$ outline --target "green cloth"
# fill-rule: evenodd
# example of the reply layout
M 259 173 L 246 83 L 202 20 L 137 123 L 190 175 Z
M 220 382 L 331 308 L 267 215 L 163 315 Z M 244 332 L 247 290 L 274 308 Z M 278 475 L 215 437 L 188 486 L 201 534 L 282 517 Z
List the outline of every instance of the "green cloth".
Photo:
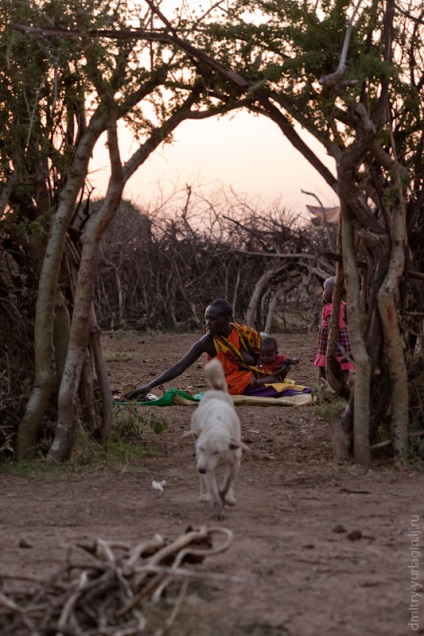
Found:
M 134 403 L 138 405 L 159 406 L 171 406 L 177 404 L 184 404 L 195 403 L 199 402 L 204 393 L 200 393 L 195 396 L 193 396 L 183 391 L 171 388 L 170 387 L 164 395 L 156 399 L 149 400 L 145 401 L 137 401 L 120 402 L 121 404 L 126 403 L 124 404 Z

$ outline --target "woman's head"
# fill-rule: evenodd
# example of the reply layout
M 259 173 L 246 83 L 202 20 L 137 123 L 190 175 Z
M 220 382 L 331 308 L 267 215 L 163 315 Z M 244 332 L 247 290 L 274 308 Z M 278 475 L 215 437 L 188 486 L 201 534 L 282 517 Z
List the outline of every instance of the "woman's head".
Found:
M 208 306 L 205 311 L 205 322 L 207 331 L 212 335 L 220 335 L 229 336 L 230 324 L 232 316 L 232 307 L 230 303 L 223 299 L 217 299 Z

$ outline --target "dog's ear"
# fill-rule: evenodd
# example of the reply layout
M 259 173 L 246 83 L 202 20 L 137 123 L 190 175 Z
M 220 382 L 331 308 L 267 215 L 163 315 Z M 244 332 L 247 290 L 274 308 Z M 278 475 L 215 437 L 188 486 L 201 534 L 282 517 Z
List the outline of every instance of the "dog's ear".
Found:
M 195 431 L 189 430 L 191 431 L 185 431 L 187 432 L 183 433 L 182 438 L 193 437 L 197 439 L 197 438 L 199 435 L 200 431 Z
M 250 448 L 245 444 L 242 441 L 232 438 L 231 437 L 229 446 L 230 450 L 236 450 L 240 448 L 241 448 L 247 451 L 250 451 Z

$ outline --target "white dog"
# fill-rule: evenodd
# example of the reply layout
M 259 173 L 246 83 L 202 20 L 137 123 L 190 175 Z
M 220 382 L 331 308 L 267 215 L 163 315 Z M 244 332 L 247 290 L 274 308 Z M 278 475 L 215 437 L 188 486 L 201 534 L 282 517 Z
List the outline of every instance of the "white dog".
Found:
M 232 399 L 228 393 L 223 369 L 221 364 L 218 360 L 214 359 L 205 366 L 205 371 L 211 390 L 206 391 L 194 413 L 191 419 L 191 431 L 184 436 L 193 435 L 196 439 L 196 465 L 200 480 L 200 501 L 213 501 L 213 517 L 217 519 L 224 519 L 224 504 L 235 505 L 236 501 L 233 488 L 233 482 L 240 466 L 242 447 L 246 448 L 241 441 L 241 426 Z M 217 485 L 215 470 L 219 465 L 224 465 L 225 471 L 223 482 L 220 491 Z

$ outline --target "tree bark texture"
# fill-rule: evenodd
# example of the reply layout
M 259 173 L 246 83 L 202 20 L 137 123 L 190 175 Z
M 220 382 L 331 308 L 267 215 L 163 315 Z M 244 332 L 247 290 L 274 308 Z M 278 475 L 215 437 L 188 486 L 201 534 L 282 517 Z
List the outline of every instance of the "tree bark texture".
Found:
M 17 443 L 17 455 L 19 459 L 30 456 L 34 453 L 38 433 L 41 428 L 43 416 L 56 386 L 56 370 L 54 346 L 55 307 L 57 300 L 57 288 L 68 228 L 74 212 L 76 200 L 87 173 L 89 160 L 95 144 L 105 125 L 105 115 L 94 117 L 91 125 L 81 139 L 77 147 L 67 183 L 60 195 L 60 202 L 57 212 L 53 215 L 45 253 L 41 269 L 37 300 L 34 336 L 35 346 L 35 383 L 23 418 L 19 427 Z
M 103 204 L 88 220 L 81 236 L 82 251 L 74 296 L 74 302 L 68 351 L 58 398 L 58 420 L 54 440 L 47 457 L 48 461 L 60 461 L 68 458 L 72 451 L 80 411 L 78 393 L 83 368 L 87 355 L 89 339 L 90 321 L 96 276 L 100 239 L 105 229 L 115 214 L 121 200 L 124 182 L 117 138 L 116 119 L 112 117 L 108 124 L 108 146 L 112 173 L 109 184 L 107 195 Z
M 399 295 L 399 286 L 404 272 L 406 240 L 406 215 L 398 169 L 394 167 L 397 176 L 398 196 L 398 204 L 394 206 L 391 227 L 391 249 L 389 266 L 385 280 L 378 293 L 378 305 L 383 326 L 386 344 L 385 351 L 390 378 L 391 388 L 391 421 L 392 443 L 395 454 L 401 461 L 405 460 L 408 442 L 409 404 L 408 377 L 405 359 L 405 346 L 399 322 L 398 304 L 396 300 Z
M 341 196 L 341 210 L 343 261 L 346 282 L 348 330 L 349 337 L 356 368 L 353 399 L 353 451 L 355 461 L 363 465 L 368 466 L 370 462 L 370 443 L 369 438 L 371 367 L 370 360 L 363 337 L 360 308 L 360 282 L 354 247 L 354 219 L 348 205 Z

